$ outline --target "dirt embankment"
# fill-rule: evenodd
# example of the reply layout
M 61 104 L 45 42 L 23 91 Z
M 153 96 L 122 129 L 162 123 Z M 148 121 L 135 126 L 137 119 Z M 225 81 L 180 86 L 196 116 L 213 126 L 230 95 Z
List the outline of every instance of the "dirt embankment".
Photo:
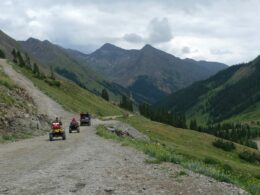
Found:
M 44 133 L 49 127 L 49 120 L 46 114 L 39 114 L 37 111 L 37 107 L 35 104 L 33 99 L 25 89 L 13 84 L 12 82 L 5 80 L 6 76 L 2 73 L 6 71 L 5 61 L 0 59 L 0 67 L 1 75 L 5 78 L 0 78 L 0 135 L 3 140 L 10 140 L 23 138 L 28 137 L 35 135 L 40 135 Z
M 15 143 L 5 144 L 0 147 L 0 194 L 89 194 L 147 194 L 151 195 L 164 194 L 190 194 L 194 195 L 211 194 L 247 194 L 244 191 L 230 184 L 218 182 L 213 179 L 185 170 L 181 167 L 173 164 L 164 163 L 160 165 L 148 164 L 144 162 L 147 157 L 142 153 L 136 150 L 102 138 L 96 135 L 96 127 L 101 124 L 112 124 L 111 121 L 105 122 L 95 119 L 91 127 L 81 127 L 81 133 L 68 134 L 66 141 L 56 141 L 52 142 L 48 141 L 47 135 L 21 141 Z M 12 78 L 28 91 L 38 107 L 39 113 L 54 116 L 63 116 L 66 130 L 68 130 L 68 125 L 67 121 L 76 114 L 65 112 L 61 106 L 37 89 L 28 79 L 17 73 L 8 65 L 2 61 L 0 61 L 8 75 L 12 76 Z M 113 123 L 120 123 L 115 120 Z M 179 174 L 184 172 L 187 174 Z

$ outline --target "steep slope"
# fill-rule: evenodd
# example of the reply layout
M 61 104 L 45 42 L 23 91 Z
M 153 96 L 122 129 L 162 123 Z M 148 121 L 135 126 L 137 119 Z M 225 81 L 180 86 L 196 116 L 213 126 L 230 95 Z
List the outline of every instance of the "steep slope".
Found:
M 172 55 L 157 49 L 149 45 L 144 46 L 141 50 L 126 50 L 108 43 L 89 55 L 68 51 L 72 55 L 83 62 L 87 62 L 91 67 L 104 75 L 113 81 L 131 89 L 134 93 L 138 93 L 145 97 L 149 100 L 153 102 L 168 94 L 187 86 L 196 81 L 206 78 L 227 67 L 226 65 L 220 63 L 199 61 L 188 59 L 183 60 Z M 149 93 L 146 92 L 149 88 Z
M 18 139 L 27 138 L 37 135 L 45 134 L 47 129 L 49 129 L 49 119 L 44 115 L 38 112 L 37 107 L 30 93 L 23 88 L 19 86 L 14 82 L 5 74 L 6 70 L 6 61 L 0 58 L 0 141 L 14 141 Z
M 5 53 L 6 57 L 6 58 L 11 59 L 12 59 L 12 57 L 11 53 L 14 48 L 16 48 L 20 50 L 22 50 L 21 46 L 17 42 L 17 41 L 13 39 L 6 34 L 2 31 L 0 29 L 0 50 L 1 50 Z
M 99 95 L 104 87 L 106 89 L 110 92 L 111 99 L 118 99 L 121 94 L 125 94 L 129 93 L 128 90 L 117 84 L 112 82 L 108 81 L 94 71 L 85 63 L 80 62 L 76 59 L 69 55 L 68 56 L 67 50 L 63 48 L 48 41 L 41 41 L 30 37 L 27 41 L 21 41 L 19 42 L 25 50 L 42 64 L 48 71 L 52 67 L 55 72 L 64 77 L 76 83 L 80 86 L 86 88 L 92 92 Z
M 158 103 L 156 106 L 161 106 L 169 108 L 177 112 L 183 112 L 187 114 L 189 118 L 197 118 L 201 123 L 212 122 L 217 122 L 234 117 L 239 118 L 238 115 L 245 115 L 244 120 L 252 119 L 258 116 L 253 114 L 258 111 L 260 100 L 260 57 L 257 57 L 256 59 L 248 63 L 234 66 L 222 71 L 206 80 L 195 83 L 194 84 L 171 95 Z

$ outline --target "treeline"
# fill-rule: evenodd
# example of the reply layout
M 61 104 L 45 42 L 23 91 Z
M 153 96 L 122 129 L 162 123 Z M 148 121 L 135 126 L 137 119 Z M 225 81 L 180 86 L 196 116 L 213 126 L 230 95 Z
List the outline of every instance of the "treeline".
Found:
M 257 149 L 257 145 L 252 139 L 260 136 L 260 132 L 256 129 L 251 129 L 249 125 L 245 124 L 238 123 L 236 124 L 230 123 L 226 123 L 213 125 L 209 125 L 206 127 L 198 126 L 196 120 L 191 120 L 190 123 L 190 129 L 215 135 L 217 137 L 232 141 L 249 147 Z
M 122 96 L 119 106 L 122 108 L 132 112 L 133 110 L 133 102 L 130 97 L 126 96 L 127 95 L 122 95 Z
M 170 112 L 163 108 L 157 109 L 152 109 L 148 104 L 144 103 L 139 105 L 139 110 L 140 114 L 154 121 L 155 121 L 167 124 L 180 128 L 187 128 L 186 122 L 186 118 L 184 114 L 178 113 L 174 113 Z
M 50 67 L 50 74 L 51 75 L 47 76 L 42 72 L 41 72 L 37 63 L 32 63 L 32 62 L 28 54 L 26 53 L 24 54 L 19 51 L 20 50 L 13 49 L 11 53 L 13 57 L 13 60 L 14 64 L 15 64 L 32 72 L 34 76 L 35 77 L 39 79 L 43 80 L 51 86 L 61 87 L 60 86 L 60 81 L 56 80 L 55 75 L 55 74 L 52 67 Z

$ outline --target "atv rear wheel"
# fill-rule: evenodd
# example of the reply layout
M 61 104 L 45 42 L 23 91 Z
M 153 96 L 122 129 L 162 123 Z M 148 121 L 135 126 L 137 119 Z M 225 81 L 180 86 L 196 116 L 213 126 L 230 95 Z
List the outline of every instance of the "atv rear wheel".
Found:
M 64 131 L 62 135 L 62 140 L 66 140 L 66 135 Z
M 80 129 L 78 127 L 77 129 L 77 133 L 80 133 Z
M 69 133 L 72 133 L 72 131 L 73 130 L 69 129 Z
M 51 133 L 49 133 L 49 140 L 52 141 L 53 141 L 53 134 Z

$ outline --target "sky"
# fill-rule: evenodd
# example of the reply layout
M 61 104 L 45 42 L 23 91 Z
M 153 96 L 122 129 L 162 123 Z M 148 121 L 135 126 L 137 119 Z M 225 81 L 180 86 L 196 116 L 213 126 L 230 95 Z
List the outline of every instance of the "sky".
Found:
M 63 47 L 75 49 L 86 53 L 90 53 L 97 49 L 105 43 L 111 43 L 126 49 L 140 49 L 146 44 L 150 44 L 157 48 L 181 58 L 192 58 L 198 60 L 218 61 L 230 65 L 251 61 L 260 54 L 260 19 L 259 15 L 260 7 L 260 0 L 0 0 L 0 6 L 1 10 L 0 15 L 0 29 L 17 40 L 25 40 L 32 37 L 42 40 L 48 40 Z

